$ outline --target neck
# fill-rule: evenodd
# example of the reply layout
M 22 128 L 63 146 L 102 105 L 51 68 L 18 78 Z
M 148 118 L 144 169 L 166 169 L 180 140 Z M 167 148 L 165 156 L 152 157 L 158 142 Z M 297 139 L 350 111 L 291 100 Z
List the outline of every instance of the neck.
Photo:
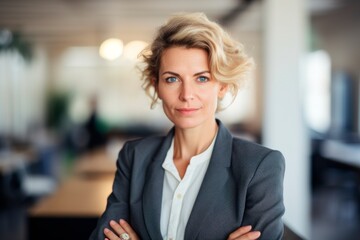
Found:
M 203 126 L 196 128 L 187 129 L 183 129 L 175 128 L 174 143 L 174 159 L 185 159 L 190 160 L 194 156 L 199 154 L 204 151 L 209 147 L 213 140 L 217 132 L 218 126 L 215 120 L 211 126 Z

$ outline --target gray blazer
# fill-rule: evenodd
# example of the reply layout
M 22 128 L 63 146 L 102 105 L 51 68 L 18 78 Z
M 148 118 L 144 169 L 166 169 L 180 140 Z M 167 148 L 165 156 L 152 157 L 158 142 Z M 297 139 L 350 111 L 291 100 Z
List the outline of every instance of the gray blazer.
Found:
M 283 197 L 283 179 L 285 166 L 284 159 L 281 153 L 250 142 L 233 137 L 220 121 L 218 121 L 219 129 L 218 134 L 208 168 L 187 224 L 185 231 L 185 240 L 197 239 L 201 240 L 210 239 L 218 240 L 227 239 L 228 235 L 240 226 L 252 225 L 254 230 L 259 230 L 262 234 L 260 239 L 276 240 L 282 238 L 283 232 L 282 216 L 284 212 Z M 162 165 L 174 135 L 173 128 L 166 137 L 151 137 L 127 142 L 120 152 L 117 162 L 117 169 L 112 192 L 108 198 L 106 210 L 99 220 L 96 228 L 89 239 L 104 239 L 103 229 L 109 226 L 109 220 L 126 219 L 143 240 L 149 239 L 158 240 L 162 239 L 160 228 L 161 203 L 164 172 Z

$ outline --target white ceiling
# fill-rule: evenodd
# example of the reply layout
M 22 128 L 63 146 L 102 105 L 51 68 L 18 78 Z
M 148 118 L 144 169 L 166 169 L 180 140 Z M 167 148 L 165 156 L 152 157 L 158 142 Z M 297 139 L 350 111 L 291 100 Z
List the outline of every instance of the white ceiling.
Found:
M 97 45 L 108 37 L 118 37 L 126 42 L 134 39 L 149 41 L 157 27 L 162 24 L 169 15 L 175 12 L 187 11 L 191 12 L 198 11 L 204 12 L 210 18 L 218 21 L 245 2 L 250 0 L 144 0 L 0 0 L 0 28 L 20 31 L 28 38 L 37 43 L 52 45 L 68 46 L 75 45 L 80 46 Z M 255 31 L 259 29 L 261 18 L 261 0 L 254 1 L 249 8 L 242 12 L 241 23 L 242 28 Z M 308 0 L 311 11 L 317 13 L 338 6 L 340 2 L 346 2 L 350 0 Z
M 12 30 L 19 30 L 32 39 L 39 42 L 54 44 L 64 44 L 87 45 L 96 44 L 109 36 L 118 37 L 126 41 L 134 39 L 140 39 L 147 40 L 151 38 L 154 31 L 158 26 L 162 24 L 169 15 L 175 12 L 186 11 L 204 11 L 210 18 L 217 19 L 226 14 L 238 4 L 236 0 L 151 0 L 102 0 L 16 0 L 2 0 L 0 3 L 0 27 L 10 28 Z

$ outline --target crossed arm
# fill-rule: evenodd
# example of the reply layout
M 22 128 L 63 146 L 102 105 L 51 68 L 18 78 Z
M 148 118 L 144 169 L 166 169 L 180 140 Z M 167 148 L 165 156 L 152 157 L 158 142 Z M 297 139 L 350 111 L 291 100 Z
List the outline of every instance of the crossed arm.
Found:
M 130 237 L 131 240 L 138 240 L 140 239 L 136 233 L 132 228 L 125 220 L 121 219 L 120 218 L 119 222 L 113 221 L 115 220 L 110 221 L 110 225 L 112 229 L 105 228 L 104 231 L 105 236 L 106 236 L 105 240 L 118 240 L 122 239 L 119 236 L 124 233 L 127 233 Z M 233 232 L 228 236 L 227 240 L 255 240 L 259 238 L 261 234 L 259 231 L 251 231 L 252 227 L 250 225 L 246 226 L 240 227 Z

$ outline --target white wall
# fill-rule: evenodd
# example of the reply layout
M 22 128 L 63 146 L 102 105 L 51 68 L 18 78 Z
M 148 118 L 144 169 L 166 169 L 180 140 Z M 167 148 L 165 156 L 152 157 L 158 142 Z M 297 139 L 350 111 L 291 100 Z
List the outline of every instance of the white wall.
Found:
M 26 62 L 17 51 L 1 52 L 0 57 L 0 135 L 13 136 L 21 139 L 25 139 L 29 131 L 35 125 L 39 125 L 43 124 L 45 112 L 46 78 L 46 55 L 43 49 L 35 47 L 34 50 L 34 59 L 30 62 Z
M 263 134 L 264 144 L 272 148 L 278 149 L 284 154 L 286 161 L 286 169 L 284 183 L 284 199 L 286 210 L 284 218 L 285 223 L 296 232 L 308 239 L 310 234 L 310 208 L 309 204 L 310 200 L 309 183 L 309 146 L 307 132 L 304 121 L 303 113 L 302 84 L 304 71 L 302 71 L 302 60 L 306 52 L 307 16 L 303 0 L 288 0 L 284 1 L 274 0 L 268 0 L 264 2 L 264 74 L 264 107 Z

